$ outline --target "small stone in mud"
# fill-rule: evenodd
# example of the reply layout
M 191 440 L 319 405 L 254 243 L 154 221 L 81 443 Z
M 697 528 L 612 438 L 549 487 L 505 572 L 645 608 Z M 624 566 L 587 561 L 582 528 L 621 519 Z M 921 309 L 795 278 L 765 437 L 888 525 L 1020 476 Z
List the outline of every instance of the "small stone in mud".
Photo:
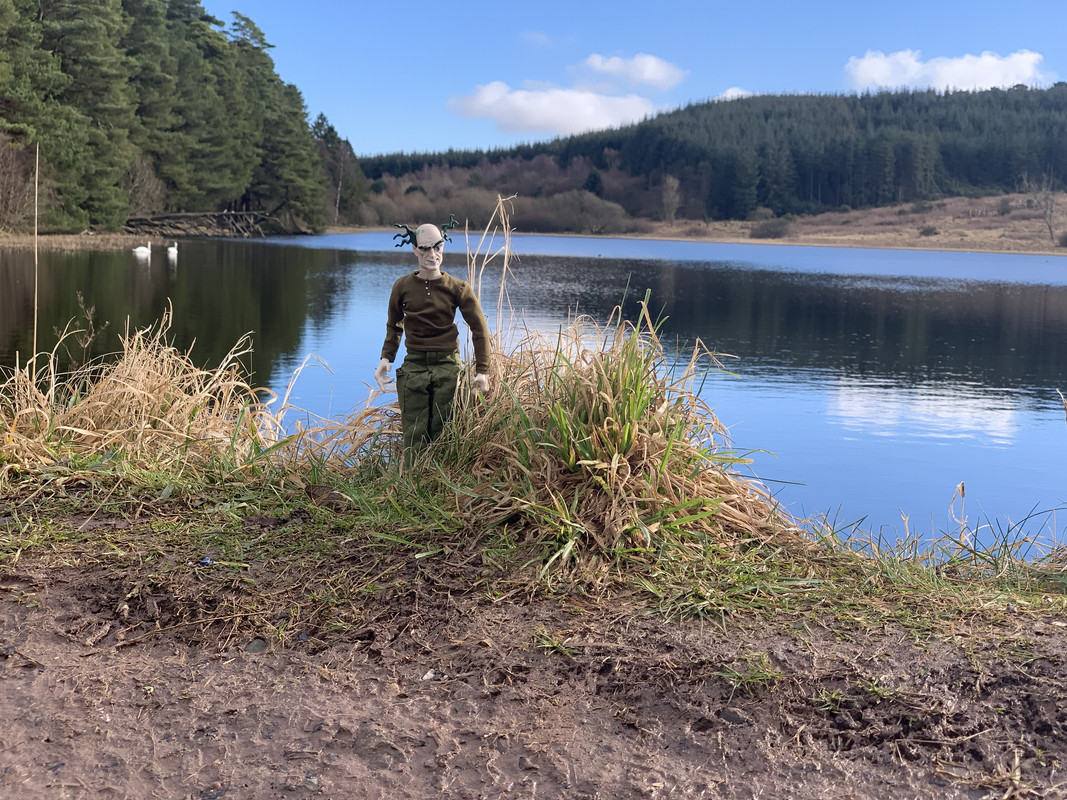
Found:
M 251 640 L 246 647 L 246 650 L 251 653 L 260 653 L 266 650 L 267 644 L 264 639 L 258 637 Z
M 732 724 L 741 725 L 752 723 L 752 718 L 744 712 L 737 708 L 733 707 L 725 707 L 719 712 L 719 716 L 725 721 Z

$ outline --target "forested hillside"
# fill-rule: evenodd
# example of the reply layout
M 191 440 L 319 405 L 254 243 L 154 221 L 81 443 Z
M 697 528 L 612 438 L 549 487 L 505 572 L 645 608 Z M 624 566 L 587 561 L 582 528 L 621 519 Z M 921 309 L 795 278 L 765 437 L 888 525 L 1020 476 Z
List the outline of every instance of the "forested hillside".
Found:
M 970 92 L 884 92 L 875 94 L 758 96 L 691 105 L 632 125 L 503 150 L 381 155 L 358 160 L 351 146 L 321 114 L 310 125 L 300 90 L 276 75 L 269 44 L 251 19 L 235 13 L 229 25 L 206 14 L 199 0 L 0 0 L 0 233 L 33 227 L 35 160 L 40 153 L 40 227 L 45 231 L 119 230 L 133 217 L 185 212 L 248 211 L 271 213 L 275 230 L 321 230 L 332 224 L 382 225 L 455 216 L 479 227 L 489 219 L 499 195 L 515 196 L 514 223 L 524 231 L 607 233 L 648 229 L 653 221 L 761 219 L 929 200 L 954 195 L 1052 192 L 1067 178 L 1067 82 L 1045 89 L 1015 88 Z
M 322 229 L 347 207 L 356 205 L 363 185 L 353 153 L 322 116 L 309 127 L 301 92 L 278 77 L 263 34 L 250 19 L 235 13 L 229 27 L 206 13 L 198 0 L 0 0 L 0 231 L 23 230 L 32 225 L 35 163 L 39 147 L 41 220 L 43 231 L 120 230 L 129 217 L 167 212 L 246 210 L 271 212 L 283 229 Z
M 744 219 L 876 206 L 954 196 L 1057 189 L 1067 173 L 1067 82 L 1045 89 L 1015 88 L 974 92 L 887 92 L 874 94 L 758 96 L 692 105 L 630 126 L 506 150 L 382 156 L 361 160 L 374 191 L 367 207 L 383 223 L 432 197 L 439 216 L 442 193 L 451 193 L 451 207 L 465 213 L 486 204 L 498 192 L 518 195 L 517 224 L 527 230 L 581 230 L 589 232 L 631 229 L 642 219 Z

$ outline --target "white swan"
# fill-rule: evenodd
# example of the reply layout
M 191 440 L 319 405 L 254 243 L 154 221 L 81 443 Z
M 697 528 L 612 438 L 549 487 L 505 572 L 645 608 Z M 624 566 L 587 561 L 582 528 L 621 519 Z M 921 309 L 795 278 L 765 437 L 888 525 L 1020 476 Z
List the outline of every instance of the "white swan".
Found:
M 169 260 L 176 260 L 178 253 L 177 242 L 173 242 L 167 249 L 167 255 Z
M 144 246 L 139 246 L 134 248 L 132 252 L 139 258 L 146 258 L 150 256 L 151 252 L 151 245 L 150 241 Z

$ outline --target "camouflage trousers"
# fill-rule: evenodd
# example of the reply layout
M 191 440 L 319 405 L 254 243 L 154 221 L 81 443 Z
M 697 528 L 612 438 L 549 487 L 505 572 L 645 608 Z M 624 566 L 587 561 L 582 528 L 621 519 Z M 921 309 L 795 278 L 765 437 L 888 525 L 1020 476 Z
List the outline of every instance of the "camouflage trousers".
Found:
M 405 463 L 410 466 L 416 454 L 439 436 L 451 416 L 461 364 L 459 352 L 408 351 L 402 364 L 396 373 L 397 392 L 401 414 L 402 437 Z

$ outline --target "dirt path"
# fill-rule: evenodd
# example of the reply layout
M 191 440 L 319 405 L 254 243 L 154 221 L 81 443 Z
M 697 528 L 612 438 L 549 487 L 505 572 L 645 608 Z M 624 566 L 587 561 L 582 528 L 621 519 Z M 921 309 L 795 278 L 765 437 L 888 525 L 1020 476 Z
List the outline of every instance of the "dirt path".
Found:
M 732 619 L 724 630 L 706 622 L 671 623 L 619 600 L 597 605 L 566 600 L 511 598 L 495 603 L 419 577 L 405 596 L 371 600 L 370 625 L 331 636 L 298 632 L 287 650 L 227 621 L 198 634 L 190 625 L 156 633 L 138 623 L 168 624 L 167 597 L 129 598 L 129 580 L 83 568 L 38 572 L 25 560 L 0 576 L 0 796 L 7 798 L 505 798 L 980 798 L 1067 797 L 1067 688 L 1063 679 L 1067 626 L 1063 619 L 1020 613 L 1004 624 L 976 620 L 954 636 L 920 642 L 900 629 L 865 632 L 821 627 L 809 619 L 764 623 Z

